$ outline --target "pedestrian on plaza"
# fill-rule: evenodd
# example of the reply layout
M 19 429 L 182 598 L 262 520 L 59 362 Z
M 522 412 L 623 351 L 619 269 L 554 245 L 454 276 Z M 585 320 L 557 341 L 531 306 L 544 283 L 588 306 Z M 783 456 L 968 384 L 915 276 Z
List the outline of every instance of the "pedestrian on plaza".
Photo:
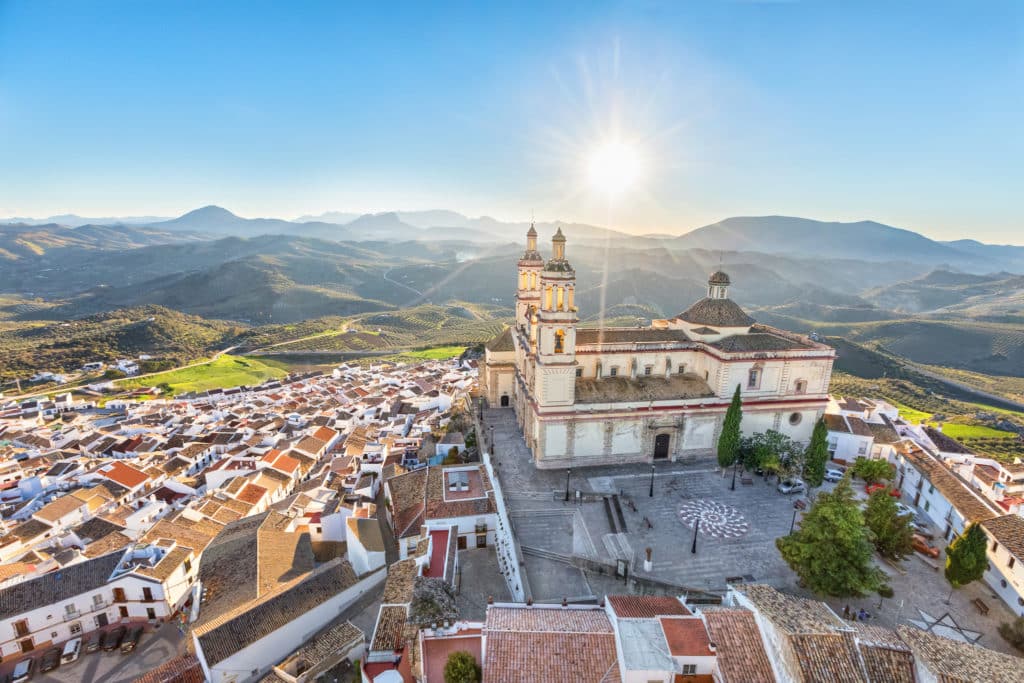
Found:
M 857 615 L 857 621 L 868 621 L 868 615 L 866 611 L 861 607 Z
M 843 613 L 843 618 L 850 621 L 851 617 L 850 608 L 848 604 L 844 606 Z

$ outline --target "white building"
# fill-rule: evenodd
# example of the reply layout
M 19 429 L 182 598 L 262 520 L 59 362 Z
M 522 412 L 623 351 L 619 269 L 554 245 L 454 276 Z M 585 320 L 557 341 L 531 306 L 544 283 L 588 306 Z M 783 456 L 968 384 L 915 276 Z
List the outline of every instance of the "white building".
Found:
M 530 228 L 525 255 L 519 260 L 515 324 L 486 345 L 482 387 L 491 406 L 513 406 L 538 469 L 684 458 L 712 450 L 733 393 L 739 386 L 743 401 L 743 431 L 748 434 L 774 429 L 800 441 L 808 441 L 815 422 L 825 411 L 835 353 L 832 348 L 808 338 L 758 324 L 728 297 L 730 277 L 721 271 L 710 275 L 706 296 L 672 319 L 654 321 L 648 328 L 579 328 L 575 299 L 576 275 L 565 254 L 565 239 L 559 230 L 553 238 L 553 257 L 545 263 L 537 250 L 535 230 Z

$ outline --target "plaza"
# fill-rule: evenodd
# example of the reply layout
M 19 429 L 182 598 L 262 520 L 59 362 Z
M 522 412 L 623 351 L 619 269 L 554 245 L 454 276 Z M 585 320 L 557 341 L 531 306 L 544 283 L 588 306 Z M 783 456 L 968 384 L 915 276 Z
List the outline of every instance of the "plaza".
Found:
M 798 577 L 790 570 L 775 547 L 775 539 L 799 526 L 801 513 L 792 506 L 796 497 L 778 493 L 774 479 L 769 483 L 757 476 L 737 479 L 733 491 L 731 471 L 723 476 L 713 457 L 686 463 L 658 462 L 652 471 L 650 464 L 630 464 L 555 471 L 535 469 L 511 409 L 485 409 L 484 422 L 493 463 L 505 492 L 509 513 L 522 553 L 526 578 L 535 602 L 598 601 L 607 594 L 626 591 L 626 583 L 612 572 L 602 573 L 583 569 L 626 565 L 631 576 L 650 579 L 666 593 L 723 593 L 728 581 L 767 583 L 784 592 L 821 599 L 800 586 Z M 855 612 L 862 607 L 872 615 L 872 622 L 892 628 L 899 624 L 926 625 L 946 615 L 945 624 L 957 623 L 963 630 L 963 637 L 1005 653 L 1013 650 L 997 633 L 998 624 L 1013 617 L 980 581 L 954 592 L 948 605 L 949 587 L 940 568 L 942 560 L 927 562 L 916 553 L 899 563 L 891 564 L 876 556 L 876 562 L 887 575 L 896 597 L 881 602 L 877 595 L 856 599 L 825 599 L 839 615 L 847 605 Z M 980 614 L 970 602 L 979 597 L 991 607 L 987 615 Z M 651 571 L 643 569 L 647 547 L 652 549 Z M 936 632 L 950 636 L 951 627 L 939 625 Z M 695 518 L 701 519 L 693 553 Z

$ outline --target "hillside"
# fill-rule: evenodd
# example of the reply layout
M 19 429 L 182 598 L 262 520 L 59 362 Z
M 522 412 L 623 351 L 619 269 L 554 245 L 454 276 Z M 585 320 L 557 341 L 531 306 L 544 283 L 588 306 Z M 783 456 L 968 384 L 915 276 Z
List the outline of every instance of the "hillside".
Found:
M 1024 276 L 1003 272 L 986 275 L 976 275 L 937 270 L 922 277 L 866 291 L 864 297 L 879 306 L 905 313 L 957 314 L 971 317 L 1002 318 L 1009 322 L 1024 322 Z
M 177 233 L 135 226 L 85 225 L 73 228 L 54 224 L 35 225 L 17 224 L 0 224 L 0 262 L 5 262 L 4 270 L 18 266 L 18 261 L 36 259 L 45 255 L 53 256 L 63 253 L 82 253 L 105 250 L 126 250 L 152 245 L 199 240 L 199 235 Z
M 0 380 L 27 376 L 39 369 L 68 372 L 77 370 L 85 363 L 93 361 L 111 361 L 121 358 L 135 358 L 141 354 L 148 354 L 172 367 L 207 354 L 225 345 L 227 341 L 241 332 L 241 328 L 219 321 L 203 319 L 156 306 L 148 306 L 120 310 L 68 321 L 0 326 Z

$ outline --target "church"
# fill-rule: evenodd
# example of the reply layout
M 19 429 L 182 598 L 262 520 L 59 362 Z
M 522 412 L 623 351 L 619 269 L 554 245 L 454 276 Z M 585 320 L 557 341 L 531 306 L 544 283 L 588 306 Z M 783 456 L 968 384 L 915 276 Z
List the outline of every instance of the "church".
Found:
M 816 422 L 826 409 L 835 349 L 809 338 L 756 323 L 729 295 L 730 277 L 721 271 L 710 274 L 706 296 L 669 320 L 654 320 L 649 327 L 581 328 L 575 299 L 576 275 L 566 255 L 566 239 L 559 228 L 552 239 L 552 257 L 545 262 L 537 247 L 537 231 L 531 226 L 518 268 L 514 324 L 486 345 L 481 389 L 490 406 L 513 408 L 537 468 L 544 469 L 685 459 L 713 453 L 732 394 L 739 385 L 743 402 L 742 429 L 745 435 L 773 429 L 806 443 Z

